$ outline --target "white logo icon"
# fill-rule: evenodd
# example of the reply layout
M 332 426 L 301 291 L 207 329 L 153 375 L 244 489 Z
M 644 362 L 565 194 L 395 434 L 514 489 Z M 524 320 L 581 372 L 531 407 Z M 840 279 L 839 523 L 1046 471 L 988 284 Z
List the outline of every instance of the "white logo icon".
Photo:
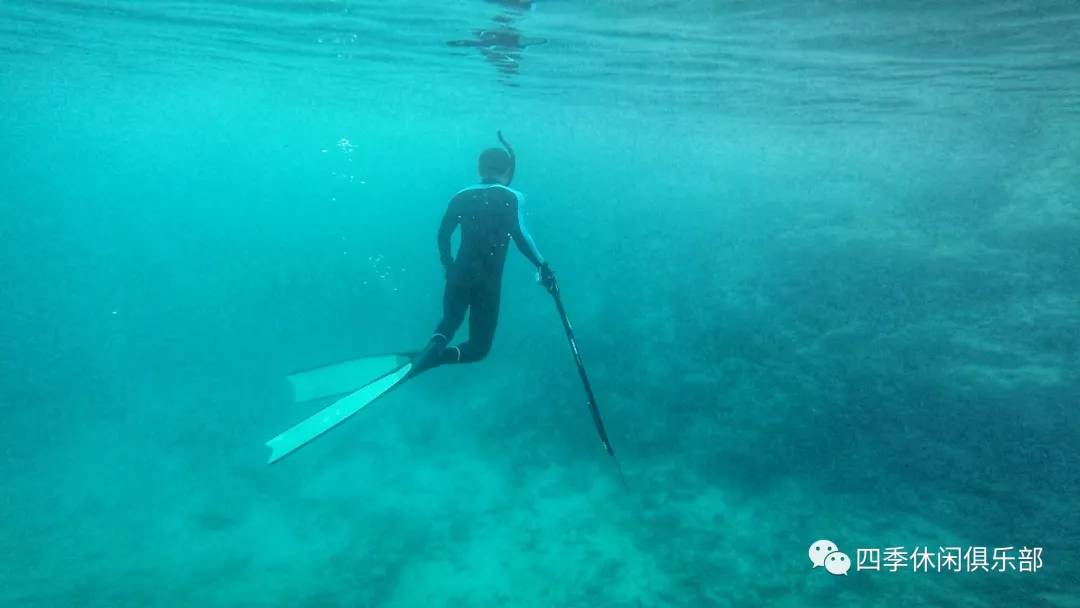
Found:
M 820 540 L 815 542 L 810 546 L 808 554 L 814 568 L 825 566 L 826 557 L 831 553 L 839 550 L 834 542 L 827 540 Z
M 808 556 L 813 565 L 813 568 L 824 567 L 831 575 L 846 575 L 851 567 L 851 561 L 848 555 L 840 551 L 836 543 L 828 540 L 820 540 L 815 542 L 809 547 Z
M 826 556 L 825 566 L 827 571 L 833 575 L 847 575 L 851 567 L 851 561 L 848 555 L 840 551 L 836 551 Z

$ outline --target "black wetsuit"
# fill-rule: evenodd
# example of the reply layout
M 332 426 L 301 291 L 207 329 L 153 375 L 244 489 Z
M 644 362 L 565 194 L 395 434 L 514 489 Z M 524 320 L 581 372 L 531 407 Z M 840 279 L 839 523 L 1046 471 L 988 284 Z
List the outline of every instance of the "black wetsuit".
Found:
M 438 246 L 441 260 L 446 272 L 443 318 L 436 328 L 433 338 L 447 345 L 463 322 L 465 314 L 469 312 L 469 341 L 443 351 L 440 363 L 473 362 L 481 359 L 490 351 L 498 319 L 503 270 L 510 239 L 514 240 L 521 252 L 538 268 L 543 264 L 543 259 L 523 224 L 524 194 L 494 182 L 485 182 L 461 191 L 451 200 L 438 231 Z M 451 237 L 457 226 L 461 227 L 461 241 L 456 257 L 451 254 Z

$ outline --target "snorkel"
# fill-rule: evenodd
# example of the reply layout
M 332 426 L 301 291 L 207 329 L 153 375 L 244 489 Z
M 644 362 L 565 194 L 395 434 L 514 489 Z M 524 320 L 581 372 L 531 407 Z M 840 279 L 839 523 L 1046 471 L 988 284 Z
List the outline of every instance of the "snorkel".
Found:
M 500 130 L 496 132 L 500 142 L 506 150 L 511 160 L 510 167 L 508 171 L 506 185 L 509 186 L 513 178 L 516 165 L 516 156 L 509 142 L 505 139 Z

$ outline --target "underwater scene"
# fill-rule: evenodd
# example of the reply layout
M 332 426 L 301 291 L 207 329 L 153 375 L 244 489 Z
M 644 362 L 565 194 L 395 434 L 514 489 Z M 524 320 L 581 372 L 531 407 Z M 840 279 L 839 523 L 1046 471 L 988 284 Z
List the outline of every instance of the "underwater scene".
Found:
M 3 0 L 0 18 L 0 607 L 619 608 L 914 606 L 1080 608 L 1080 3 L 1069 1 L 373 0 Z

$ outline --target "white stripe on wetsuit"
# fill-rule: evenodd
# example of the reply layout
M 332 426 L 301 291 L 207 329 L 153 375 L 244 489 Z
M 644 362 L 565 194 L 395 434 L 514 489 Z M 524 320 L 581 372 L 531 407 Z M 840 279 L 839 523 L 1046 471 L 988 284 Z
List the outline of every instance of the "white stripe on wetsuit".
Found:
M 517 196 L 518 202 L 518 226 L 529 248 L 533 253 L 540 265 L 544 263 L 544 259 L 540 253 L 533 239 L 525 226 L 525 219 L 524 215 L 525 197 L 523 193 L 507 188 Z

